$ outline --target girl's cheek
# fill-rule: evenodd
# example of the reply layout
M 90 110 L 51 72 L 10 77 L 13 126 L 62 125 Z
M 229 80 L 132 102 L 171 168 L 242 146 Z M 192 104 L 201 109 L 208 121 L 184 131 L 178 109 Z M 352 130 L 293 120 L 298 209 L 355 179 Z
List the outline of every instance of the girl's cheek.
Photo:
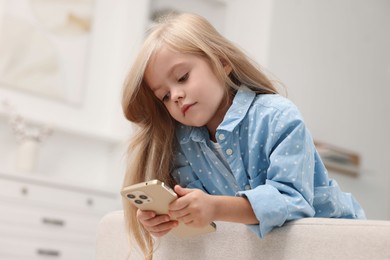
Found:
M 180 118 L 179 115 L 180 111 L 177 111 L 173 109 L 168 109 L 169 114 L 176 120 L 178 120 Z

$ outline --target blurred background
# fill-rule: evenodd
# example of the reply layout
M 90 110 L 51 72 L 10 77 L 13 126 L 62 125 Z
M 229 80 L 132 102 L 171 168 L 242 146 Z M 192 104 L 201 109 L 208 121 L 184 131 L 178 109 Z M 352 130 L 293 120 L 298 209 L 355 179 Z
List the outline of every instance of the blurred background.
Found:
M 390 171 L 386 161 L 390 159 L 390 101 L 390 2 L 386 0 L 199 0 L 190 1 L 169 0 L 0 0 L 0 259 L 40 259 L 44 257 L 67 259 L 93 259 L 96 226 L 103 215 L 111 211 L 121 209 L 120 192 L 125 166 L 125 151 L 132 127 L 123 119 L 120 105 L 122 83 L 144 36 L 145 29 L 159 15 L 172 11 L 197 13 L 204 16 L 224 35 L 239 46 L 275 80 L 280 82 L 281 92 L 293 101 L 301 111 L 312 134 L 325 156 L 330 155 L 337 167 L 330 167 L 330 176 L 337 180 L 344 191 L 353 193 L 362 205 L 369 219 L 390 219 Z

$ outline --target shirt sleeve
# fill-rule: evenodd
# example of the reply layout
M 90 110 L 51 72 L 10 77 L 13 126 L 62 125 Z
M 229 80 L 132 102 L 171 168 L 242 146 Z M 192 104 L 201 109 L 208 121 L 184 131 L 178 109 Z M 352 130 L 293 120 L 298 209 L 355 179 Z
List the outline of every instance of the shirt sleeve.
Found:
M 315 215 L 315 211 L 313 207 L 314 187 L 313 179 L 314 173 L 314 161 L 315 149 L 313 141 L 310 134 L 306 128 L 300 114 L 295 106 L 291 104 L 285 110 L 276 112 L 269 124 L 269 135 L 267 140 L 266 151 L 269 162 L 265 184 L 256 187 L 250 190 L 237 192 L 237 195 L 246 197 L 249 201 L 260 224 L 258 225 L 249 225 L 250 229 L 262 237 L 269 233 L 273 228 L 281 226 L 287 221 L 305 217 L 311 217 Z

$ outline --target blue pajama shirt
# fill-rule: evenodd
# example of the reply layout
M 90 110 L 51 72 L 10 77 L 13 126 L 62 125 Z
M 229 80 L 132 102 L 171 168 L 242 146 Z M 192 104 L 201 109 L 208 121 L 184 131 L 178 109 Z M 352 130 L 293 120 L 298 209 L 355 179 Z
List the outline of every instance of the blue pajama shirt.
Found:
M 225 158 L 221 158 L 215 150 L 206 127 L 192 127 L 178 124 L 176 129 L 177 145 L 174 156 L 175 169 L 170 173 L 177 183 L 184 187 L 200 189 L 210 194 L 215 195 L 245 196 L 249 201 L 260 224 L 247 226 L 259 236 L 263 237 L 274 228 L 281 226 L 287 221 L 307 217 L 354 218 L 365 218 L 364 212 L 358 203 L 351 194 L 342 192 L 336 182 L 328 177 L 327 171 L 316 150 L 311 136 L 304 123 L 299 111 L 291 101 L 277 94 L 257 94 L 242 85 L 236 95 L 222 122 L 217 129 L 216 138 Z

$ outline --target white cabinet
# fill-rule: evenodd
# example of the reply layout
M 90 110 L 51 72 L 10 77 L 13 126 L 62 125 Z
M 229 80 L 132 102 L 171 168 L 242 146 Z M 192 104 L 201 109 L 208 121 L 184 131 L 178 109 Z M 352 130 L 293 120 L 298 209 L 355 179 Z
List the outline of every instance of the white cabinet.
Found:
M 95 234 L 98 223 L 105 213 L 120 208 L 120 198 L 118 193 L 66 184 L 56 181 L 51 181 L 41 178 L 7 174 L 0 173 L 0 259 L 4 260 L 41 259 L 85 260 L 94 259 L 95 249 Z

